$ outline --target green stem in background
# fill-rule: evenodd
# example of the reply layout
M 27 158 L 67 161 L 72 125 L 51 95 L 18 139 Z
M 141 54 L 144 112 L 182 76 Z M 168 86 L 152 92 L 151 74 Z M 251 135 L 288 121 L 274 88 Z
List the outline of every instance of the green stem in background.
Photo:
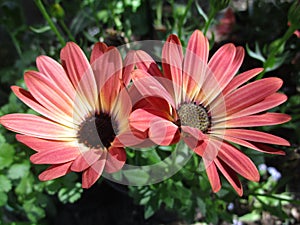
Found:
M 21 60 L 23 58 L 22 53 L 22 51 L 18 42 L 15 36 L 15 33 L 13 32 L 8 32 L 15 47 L 18 54 Z
M 154 24 L 157 26 L 161 26 L 162 24 L 162 13 L 163 5 L 163 1 L 156 1 L 156 18 Z
M 63 37 L 60 33 L 51 19 L 44 6 L 41 0 L 35 0 L 35 2 L 40 11 L 45 19 L 48 23 L 53 32 L 55 33 L 58 39 L 62 46 L 64 46 L 66 43 Z
M 194 1 L 193 0 L 189 0 L 186 7 L 184 12 L 178 23 L 178 36 L 181 40 L 182 30 L 183 24 L 189 10 L 191 6 Z
M 216 14 L 216 11 L 214 7 L 212 7 L 209 13 L 208 19 L 205 23 L 205 26 L 203 32 L 205 36 L 209 28 L 210 27 L 213 20 Z
M 272 60 L 274 60 L 275 57 L 282 46 L 285 45 L 286 41 L 292 36 L 296 29 L 292 26 L 290 26 L 283 36 L 284 37 L 280 38 L 279 42 L 276 47 L 277 48 L 272 49 L 272 50 L 268 56 L 268 57 L 264 63 L 264 69 L 261 74 L 260 73 L 257 77 L 257 80 L 261 79 L 267 71 L 267 67 Z
M 60 19 L 59 22 L 61 26 L 68 36 L 69 40 L 73 41 L 74 43 L 76 41 L 74 37 L 71 33 L 67 26 L 66 25 L 63 19 Z

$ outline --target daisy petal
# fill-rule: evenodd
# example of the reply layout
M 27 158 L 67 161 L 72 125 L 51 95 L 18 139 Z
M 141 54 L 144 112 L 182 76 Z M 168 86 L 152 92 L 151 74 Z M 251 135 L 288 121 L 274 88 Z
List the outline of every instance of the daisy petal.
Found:
M 167 146 L 178 142 L 180 138 L 180 134 L 177 126 L 173 123 L 164 119 L 158 118 L 156 120 L 152 120 L 151 123 L 149 131 L 149 137 L 152 141 L 158 145 L 160 145 Z
M 76 147 L 71 147 L 66 144 L 63 148 L 50 149 L 48 150 L 40 151 L 34 154 L 30 157 L 31 162 L 35 164 L 56 164 L 65 163 L 71 161 L 73 161 L 80 153 L 78 148 Z
M 93 165 L 100 157 L 103 152 L 104 151 L 94 149 L 90 149 L 90 150 L 84 152 L 80 152 L 76 158 L 73 162 L 70 169 L 73 171 L 78 172 L 84 171 L 85 170 L 89 167 Z
M 107 154 L 108 153 L 104 152 L 103 153 L 99 159 L 90 167 L 83 172 L 82 175 L 82 188 L 90 188 L 99 178 L 101 176 L 105 166 Z
M 141 50 L 137 50 L 136 52 L 135 50 L 135 59 L 136 67 L 152 75 L 153 76 L 163 77 L 163 76 L 159 68 L 156 63 L 150 55 L 145 52 Z
M 75 130 L 71 129 L 38 116 L 29 114 L 19 114 L 10 114 L 0 117 L 0 123 L 6 128 L 17 133 L 23 134 L 36 137 L 41 138 L 56 140 L 69 140 L 76 137 Z
M 256 167 L 252 161 L 249 158 L 234 147 L 229 144 L 225 142 L 223 142 L 221 146 L 221 148 L 218 154 L 218 157 L 234 170 L 238 173 L 244 177 L 249 180 L 258 182 L 260 177 L 259 173 Z
M 72 162 L 62 164 L 54 165 L 51 166 L 39 175 L 39 179 L 42 181 L 45 181 L 55 179 L 63 176 L 70 172 L 70 167 L 72 163 Z
M 247 71 L 244 72 L 233 78 L 229 84 L 226 87 L 223 91 L 223 94 L 224 96 L 228 94 L 243 84 L 263 71 L 263 68 L 257 68 Z
M 126 159 L 126 154 L 124 148 L 112 147 L 109 150 L 107 157 L 107 160 L 105 166 L 105 172 L 110 173 L 114 173 L 120 170 L 121 170 L 125 163 Z
M 169 79 L 173 82 L 174 94 L 174 98 L 176 106 L 181 102 L 182 94 L 182 73 L 183 55 L 181 43 L 179 39 L 176 35 L 170 35 L 165 43 L 163 47 L 162 54 L 162 65 L 164 73 L 164 76 Z
M 217 159 L 216 158 L 215 163 L 216 165 L 221 172 L 228 181 L 232 186 L 240 197 L 241 196 L 243 195 L 243 189 L 242 185 L 235 172 L 226 164 L 221 160 Z
M 227 129 L 225 132 L 225 139 L 227 136 L 234 137 L 240 139 L 242 139 L 248 141 L 259 142 L 264 143 L 281 145 L 286 146 L 290 146 L 289 142 L 286 140 L 277 136 L 273 135 L 263 132 L 251 130 L 243 129 Z
M 18 134 L 16 134 L 16 139 L 20 142 L 24 144 L 30 148 L 38 152 L 45 151 L 51 151 L 57 149 L 62 149 L 66 147 L 66 146 L 74 148 L 76 147 L 76 143 L 77 142 L 73 141 L 68 142 L 66 141 L 48 140 L 30 136 Z
M 280 88 L 282 84 L 282 80 L 278 78 L 267 78 L 259 80 L 258 80 L 248 84 L 234 91 L 230 94 L 226 96 L 225 97 L 227 112 L 229 114 L 231 114 L 257 103 L 265 98 L 270 95 L 274 93 Z
M 75 91 L 75 90 L 64 69 L 60 64 L 51 58 L 47 56 L 38 56 L 36 60 L 37 67 L 40 72 L 45 75 L 51 80 L 52 80 L 55 85 L 65 93 L 70 99 L 74 99 Z
M 97 58 L 101 56 L 106 52 L 108 47 L 107 46 L 105 43 L 101 42 L 97 42 L 94 46 L 92 50 L 92 52 L 90 58 L 90 64 L 94 63 Z
M 218 128 L 232 128 L 237 127 L 235 128 L 244 127 L 252 127 L 263 126 L 281 124 L 289 121 L 291 118 L 290 116 L 285 114 L 279 113 L 264 113 L 266 114 L 258 115 L 254 115 L 248 116 L 232 119 L 222 123 L 217 124 L 213 127 Z
M 221 183 L 220 179 L 216 166 L 214 162 L 208 161 L 204 159 L 203 158 L 206 171 L 207 175 L 213 191 L 214 193 L 218 192 L 221 188 Z
M 11 88 L 15 95 L 30 108 L 51 120 L 55 121 L 61 124 L 63 124 L 71 128 L 75 127 L 74 126 L 74 123 L 77 124 L 75 123 L 79 124 L 75 120 L 72 122 L 67 121 L 64 116 L 60 115 L 62 114 L 56 114 L 52 112 L 54 111 L 50 111 L 46 108 L 38 103 L 36 99 L 27 91 L 21 88 L 16 86 L 12 86 Z

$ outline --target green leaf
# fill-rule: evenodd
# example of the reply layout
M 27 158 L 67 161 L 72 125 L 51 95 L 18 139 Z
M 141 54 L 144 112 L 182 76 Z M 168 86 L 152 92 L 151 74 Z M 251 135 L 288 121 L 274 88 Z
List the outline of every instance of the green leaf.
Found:
M 250 49 L 247 43 L 246 46 L 246 50 L 250 57 L 251 56 L 253 58 L 254 58 L 262 62 L 265 62 L 266 60 L 262 55 L 260 50 L 259 47 L 258 43 L 256 41 L 255 46 L 255 52 Z
M 149 173 L 146 172 L 140 169 L 133 169 L 131 170 L 125 170 L 123 171 L 123 175 L 126 177 L 129 182 L 132 182 L 136 184 L 142 185 L 147 183 L 150 177 L 149 178 Z
M 0 207 L 5 205 L 8 199 L 7 194 L 4 192 L 0 192 Z
M 155 212 L 155 211 L 152 206 L 153 205 L 146 205 L 145 208 L 144 214 L 144 218 L 147 219 L 151 217 Z
M 50 26 L 44 26 L 39 28 L 35 28 L 31 26 L 29 27 L 30 29 L 31 30 L 36 33 L 40 34 L 48 31 L 51 30 Z
M 23 161 L 23 163 L 15 164 L 14 164 L 9 168 L 8 173 L 8 177 L 11 179 L 18 179 L 25 176 L 28 172 L 30 168 L 30 165 L 28 161 Z
M 27 201 L 23 204 L 23 208 L 25 211 L 30 221 L 35 222 L 36 222 L 44 217 L 45 217 L 45 213 L 44 209 L 38 206 L 35 200 L 36 199 L 29 199 L 31 200 Z
M 246 214 L 241 217 L 239 217 L 239 220 L 244 222 L 248 222 L 259 221 L 261 219 L 261 215 L 256 211 L 255 210 L 250 213 Z
M 7 143 L 4 143 L 0 144 L 0 170 L 6 167 L 10 166 L 13 161 L 14 154 L 15 152 L 13 146 Z
M 16 188 L 15 190 L 17 194 L 21 195 L 26 194 L 28 194 L 32 192 L 34 183 L 34 176 L 33 178 L 32 174 L 28 174 L 27 176 L 22 177 L 21 181 L 20 182 Z
M 0 175 L 0 192 L 7 192 L 11 190 L 12 186 L 11 182 L 8 178 L 3 175 Z

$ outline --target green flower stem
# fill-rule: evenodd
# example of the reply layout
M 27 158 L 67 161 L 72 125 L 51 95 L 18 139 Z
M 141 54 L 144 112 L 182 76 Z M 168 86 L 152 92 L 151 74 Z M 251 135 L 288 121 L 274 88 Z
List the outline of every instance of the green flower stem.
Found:
M 45 18 L 53 32 L 55 33 L 58 39 L 62 46 L 64 46 L 66 43 L 63 37 L 60 33 L 51 19 L 44 6 L 41 0 L 35 0 L 35 2 L 36 4 L 43 16 Z
M 249 195 L 252 195 L 250 196 L 259 197 L 266 197 L 271 198 L 282 201 L 286 201 L 294 204 L 300 204 L 300 200 L 289 199 L 277 196 L 276 195 L 266 194 L 253 193 Z M 261 201 L 258 197 L 257 199 L 260 201 Z
M 205 36 L 209 28 L 210 27 L 213 20 L 216 14 L 216 12 L 215 8 L 212 7 L 209 13 L 209 15 L 208 19 L 205 23 L 205 26 L 203 32 Z
M 294 26 L 290 26 L 283 36 L 280 40 L 276 48 L 272 49 L 271 53 L 268 56 L 268 57 L 264 63 L 264 69 L 261 74 L 260 73 L 257 77 L 257 80 L 261 79 L 264 75 L 266 72 L 266 66 L 271 62 L 269 61 L 274 60 L 274 58 L 278 52 L 279 50 L 293 34 L 295 32 L 296 28 Z
M 63 19 L 60 19 L 59 22 L 61 26 L 68 36 L 69 40 L 73 41 L 74 43 L 75 41 L 75 40 L 74 36 L 73 36 L 68 28 L 65 23 Z
M 178 36 L 181 40 L 182 30 L 183 24 L 189 10 L 191 6 L 194 1 L 193 0 L 189 0 L 184 12 L 182 16 L 179 21 L 178 26 Z

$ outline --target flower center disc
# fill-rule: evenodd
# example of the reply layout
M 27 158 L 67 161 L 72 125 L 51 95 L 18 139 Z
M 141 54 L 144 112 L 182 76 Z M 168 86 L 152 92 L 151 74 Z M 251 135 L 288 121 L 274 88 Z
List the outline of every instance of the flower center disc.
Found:
M 190 103 L 189 104 L 185 104 L 181 105 L 177 112 L 179 116 L 181 125 L 197 128 L 203 132 L 206 132 L 208 129 L 210 124 L 210 120 L 208 115 L 206 111 L 202 106 Z
M 97 113 L 94 115 L 90 116 L 84 121 L 81 124 L 77 135 L 79 140 L 79 143 L 83 143 L 85 145 L 90 148 L 109 148 L 116 135 L 115 132 L 110 115 L 101 112 L 101 114 Z

